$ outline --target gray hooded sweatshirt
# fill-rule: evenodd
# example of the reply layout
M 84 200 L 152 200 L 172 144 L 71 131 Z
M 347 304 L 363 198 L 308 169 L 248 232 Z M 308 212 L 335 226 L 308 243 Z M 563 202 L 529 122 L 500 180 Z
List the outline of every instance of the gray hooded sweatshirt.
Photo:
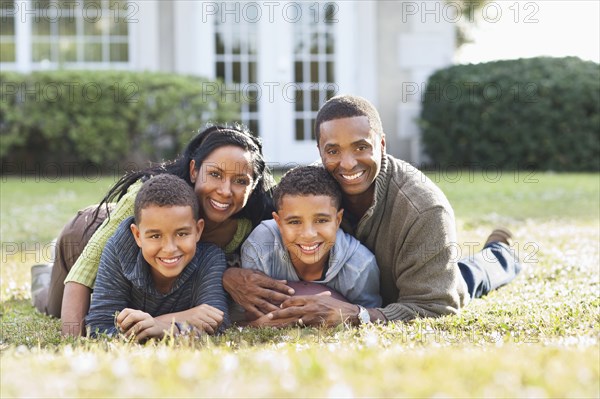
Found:
M 330 252 L 328 268 L 322 280 L 313 281 L 313 283 L 323 284 L 343 295 L 349 302 L 369 308 L 381 307 L 382 301 L 379 291 L 379 269 L 373 254 L 355 238 L 339 229 L 336 236 L 336 241 Z M 241 248 L 241 258 L 242 268 L 258 270 L 275 279 L 284 279 L 288 281 L 300 281 L 292 263 L 288 252 L 283 243 L 281 235 L 275 220 L 268 220 L 263 222 L 254 229 Z

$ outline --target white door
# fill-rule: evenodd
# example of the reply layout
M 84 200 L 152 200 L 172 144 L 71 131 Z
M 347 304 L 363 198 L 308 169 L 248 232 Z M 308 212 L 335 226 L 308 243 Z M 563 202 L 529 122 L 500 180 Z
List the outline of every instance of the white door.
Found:
M 265 156 L 272 167 L 283 168 L 310 163 L 319 158 L 313 128 L 317 111 L 322 104 L 340 91 L 339 65 L 348 54 L 338 49 L 338 35 L 352 24 L 348 18 L 345 24 L 340 16 L 344 14 L 343 2 L 252 2 L 214 3 L 211 9 L 214 39 L 214 77 L 222 79 L 224 83 L 236 88 L 227 97 L 229 101 L 238 101 L 241 105 L 241 122 L 248 126 L 263 139 Z M 345 93 L 351 84 L 346 82 Z

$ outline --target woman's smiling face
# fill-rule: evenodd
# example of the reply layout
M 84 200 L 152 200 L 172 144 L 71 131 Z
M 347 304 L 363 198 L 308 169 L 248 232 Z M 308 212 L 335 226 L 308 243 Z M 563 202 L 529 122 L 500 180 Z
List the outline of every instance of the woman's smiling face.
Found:
M 194 190 L 199 200 L 202 216 L 208 221 L 216 223 L 224 222 L 243 208 L 246 204 L 254 186 L 251 153 L 237 146 L 227 145 L 216 149 L 204 159 L 199 169 L 196 170 L 195 160 L 190 162 L 190 174 L 191 180 L 194 185 Z

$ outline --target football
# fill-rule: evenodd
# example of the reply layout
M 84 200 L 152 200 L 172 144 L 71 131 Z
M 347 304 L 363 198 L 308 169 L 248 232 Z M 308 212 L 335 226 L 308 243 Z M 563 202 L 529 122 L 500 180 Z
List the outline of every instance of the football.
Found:
M 315 295 L 324 292 L 328 291 L 331 293 L 331 297 L 341 301 L 348 302 L 348 300 L 341 294 L 335 290 L 323 284 L 316 283 L 312 282 L 302 281 L 293 281 L 286 284 L 287 285 L 295 290 L 294 296 L 305 295 Z

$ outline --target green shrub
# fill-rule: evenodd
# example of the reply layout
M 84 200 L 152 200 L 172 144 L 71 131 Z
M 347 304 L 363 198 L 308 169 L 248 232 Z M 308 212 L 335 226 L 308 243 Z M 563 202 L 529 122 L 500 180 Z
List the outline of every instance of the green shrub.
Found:
M 160 73 L 111 71 L 61 71 L 36 72 L 29 74 L 1 73 L 2 88 L 0 106 L 0 128 L 1 138 L 0 155 L 3 165 L 16 164 L 32 170 L 33 165 L 48 164 L 66 165 L 79 170 L 92 164 L 104 171 L 131 162 L 159 161 L 174 157 L 197 131 L 208 122 L 233 121 L 238 117 L 238 106 L 233 103 L 225 104 L 220 90 L 222 86 L 201 78 Z
M 555 170 L 560 171 L 596 171 L 600 169 L 600 65 L 573 57 L 561 58 L 535 58 L 493 62 L 474 65 L 459 65 L 438 71 L 430 77 L 423 101 L 421 120 L 425 150 L 433 162 L 439 166 L 452 167 Z

